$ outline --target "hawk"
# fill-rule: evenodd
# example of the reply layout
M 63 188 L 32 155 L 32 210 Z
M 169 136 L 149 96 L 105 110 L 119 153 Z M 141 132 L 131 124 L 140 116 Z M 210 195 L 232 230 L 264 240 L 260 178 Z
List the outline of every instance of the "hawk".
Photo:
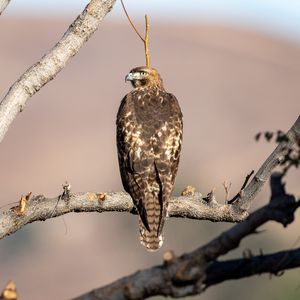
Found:
M 139 215 L 140 242 L 150 251 L 154 251 L 160 248 L 163 242 L 162 231 L 167 214 L 168 205 L 177 172 L 181 148 L 183 123 L 181 109 L 175 96 L 167 92 L 164 88 L 162 79 L 156 69 L 142 66 L 132 69 L 124 80 L 132 82 L 133 90 L 122 99 L 117 116 L 117 142 L 119 166 L 123 185 L 132 198 Z

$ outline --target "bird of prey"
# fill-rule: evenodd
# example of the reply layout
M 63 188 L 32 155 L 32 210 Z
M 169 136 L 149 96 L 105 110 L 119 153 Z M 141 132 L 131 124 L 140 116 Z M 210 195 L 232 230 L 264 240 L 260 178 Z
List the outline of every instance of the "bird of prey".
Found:
M 154 251 L 160 248 L 163 242 L 162 230 L 167 216 L 168 205 L 177 172 L 181 148 L 183 123 L 181 109 L 175 96 L 167 92 L 164 88 L 162 79 L 156 69 L 142 66 L 132 69 L 124 80 L 132 82 L 133 90 L 122 99 L 117 116 L 117 142 L 119 165 L 122 181 L 124 188 L 130 195 L 138 212 L 139 220 L 140 242 L 150 251 Z

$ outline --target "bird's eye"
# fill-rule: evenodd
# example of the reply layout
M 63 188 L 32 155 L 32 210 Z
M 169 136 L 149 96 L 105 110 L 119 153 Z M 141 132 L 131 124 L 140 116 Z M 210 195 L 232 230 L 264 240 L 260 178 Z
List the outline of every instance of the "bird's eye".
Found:
M 146 75 L 146 72 L 141 72 L 141 75 L 144 76 Z

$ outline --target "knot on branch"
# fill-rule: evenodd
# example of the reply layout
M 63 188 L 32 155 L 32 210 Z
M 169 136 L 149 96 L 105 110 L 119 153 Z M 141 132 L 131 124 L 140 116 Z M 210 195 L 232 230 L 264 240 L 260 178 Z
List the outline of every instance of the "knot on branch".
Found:
M 180 287 L 181 286 L 185 286 L 188 284 L 194 284 L 196 281 L 198 286 L 201 286 L 205 279 L 206 275 L 206 270 L 207 264 L 206 260 L 201 257 L 197 257 L 194 259 L 189 259 L 179 262 L 175 268 L 175 272 L 173 277 L 172 278 L 172 283 L 176 286 Z
M 296 209 L 300 206 L 300 201 L 296 201 L 295 197 L 286 193 L 285 190 L 285 184 L 282 182 L 283 174 L 278 172 L 272 174 L 270 182 L 271 188 L 271 199 L 270 203 L 269 208 L 270 219 L 274 220 L 280 223 L 285 227 L 294 221 L 294 213 Z
M 300 201 L 296 201 L 295 197 L 292 195 L 285 195 L 281 197 L 277 197 L 272 199 L 269 207 L 269 211 L 270 219 L 274 220 L 280 223 L 285 227 L 294 221 L 294 213 L 299 206 L 300 208 Z

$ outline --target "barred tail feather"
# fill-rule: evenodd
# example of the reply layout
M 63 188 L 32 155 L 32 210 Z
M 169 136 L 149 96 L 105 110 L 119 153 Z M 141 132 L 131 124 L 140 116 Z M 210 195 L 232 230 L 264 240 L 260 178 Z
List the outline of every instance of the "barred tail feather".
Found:
M 158 197 L 151 197 L 146 200 L 144 204 L 145 212 L 148 225 L 150 230 L 148 230 L 143 222 L 143 218 L 139 216 L 140 243 L 145 246 L 148 251 L 156 251 L 162 246 L 163 242 L 163 236 L 159 231 L 161 219 L 161 206 Z
M 140 240 L 141 244 L 149 251 L 152 252 L 156 251 L 160 249 L 163 243 L 163 237 L 161 233 L 158 237 L 157 232 L 158 231 L 153 231 L 153 230 L 149 232 L 145 227 L 143 223 L 139 217 Z

